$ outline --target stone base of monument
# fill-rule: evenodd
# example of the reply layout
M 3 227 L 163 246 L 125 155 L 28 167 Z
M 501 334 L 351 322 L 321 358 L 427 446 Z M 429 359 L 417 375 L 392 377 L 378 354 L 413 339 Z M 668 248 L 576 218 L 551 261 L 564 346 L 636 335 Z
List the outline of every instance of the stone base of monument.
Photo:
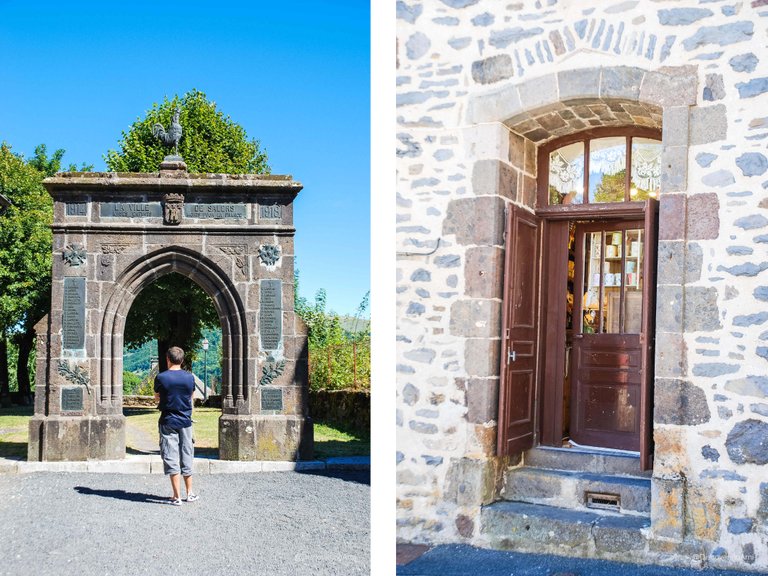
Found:
M 125 436 L 125 417 L 121 415 L 98 416 L 94 417 L 42 416 L 35 415 L 30 419 L 29 426 L 28 461 L 60 461 L 115 460 L 125 458 L 126 441 Z
M 314 450 L 313 441 L 313 423 L 310 417 L 283 415 L 239 415 L 223 414 L 220 419 L 219 434 L 219 459 L 226 460 L 296 461 L 312 459 Z

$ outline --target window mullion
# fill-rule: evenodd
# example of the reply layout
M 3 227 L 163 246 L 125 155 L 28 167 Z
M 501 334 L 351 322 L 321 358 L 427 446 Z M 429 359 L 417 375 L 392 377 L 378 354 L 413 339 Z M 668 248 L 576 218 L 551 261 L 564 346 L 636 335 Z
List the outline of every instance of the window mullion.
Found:
M 631 185 L 631 167 L 632 157 L 631 140 L 632 140 L 631 136 L 626 136 L 626 157 L 625 180 L 625 201 L 630 201 L 631 199 L 630 193 Z

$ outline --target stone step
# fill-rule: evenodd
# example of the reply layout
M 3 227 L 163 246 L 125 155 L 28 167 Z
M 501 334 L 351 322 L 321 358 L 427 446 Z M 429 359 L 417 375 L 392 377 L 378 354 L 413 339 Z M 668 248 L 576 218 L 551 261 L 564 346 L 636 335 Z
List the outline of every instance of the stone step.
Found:
M 538 447 L 524 452 L 523 463 L 528 466 L 543 468 L 570 470 L 603 474 L 646 476 L 650 478 L 651 471 L 641 472 L 639 455 L 632 453 L 626 453 L 615 451 L 607 451 L 578 448 Z
M 508 469 L 505 475 L 501 496 L 506 500 L 548 505 L 578 510 L 593 510 L 598 514 L 609 508 L 602 507 L 601 504 L 609 504 L 617 495 L 619 504 L 615 511 L 626 514 L 645 515 L 650 514 L 651 486 L 650 478 L 599 474 L 589 472 L 571 471 L 529 467 Z M 598 499 L 588 506 L 588 494 Z M 610 495 L 607 499 L 598 495 Z
M 648 553 L 646 539 L 643 531 L 651 525 L 649 516 L 608 515 L 519 502 L 500 501 L 484 507 L 481 512 L 480 531 L 488 546 L 497 549 L 512 549 L 525 552 L 550 553 L 578 557 L 595 557 L 641 563 Z

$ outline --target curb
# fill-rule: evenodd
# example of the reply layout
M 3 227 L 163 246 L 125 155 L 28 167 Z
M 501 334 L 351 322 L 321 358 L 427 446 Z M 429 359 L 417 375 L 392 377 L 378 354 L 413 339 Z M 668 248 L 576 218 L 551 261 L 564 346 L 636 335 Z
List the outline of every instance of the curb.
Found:
M 0 458 L 0 474 L 23 474 L 41 472 L 117 473 L 124 474 L 163 474 L 163 464 L 159 455 L 131 455 L 122 460 L 105 460 L 46 462 L 30 462 L 20 459 Z M 370 470 L 370 456 L 361 457 L 340 457 L 330 458 L 326 461 L 231 461 L 203 458 L 194 458 L 194 474 L 214 474 L 276 472 L 297 472 L 343 470 Z

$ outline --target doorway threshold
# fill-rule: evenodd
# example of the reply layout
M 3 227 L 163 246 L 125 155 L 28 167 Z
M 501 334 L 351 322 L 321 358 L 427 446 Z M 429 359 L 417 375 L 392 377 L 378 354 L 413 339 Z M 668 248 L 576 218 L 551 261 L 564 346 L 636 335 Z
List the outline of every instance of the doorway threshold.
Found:
M 618 449 L 606 447 L 585 445 L 577 443 L 570 439 L 564 439 L 562 448 L 567 449 L 573 448 L 581 451 L 588 452 L 622 455 L 632 457 L 640 457 L 640 451 L 634 451 Z
M 532 467 L 615 475 L 628 475 L 640 477 L 650 477 L 650 471 L 641 473 L 640 460 L 638 452 L 632 452 L 585 446 L 558 447 L 554 446 L 539 446 L 526 451 L 523 456 L 523 466 Z

